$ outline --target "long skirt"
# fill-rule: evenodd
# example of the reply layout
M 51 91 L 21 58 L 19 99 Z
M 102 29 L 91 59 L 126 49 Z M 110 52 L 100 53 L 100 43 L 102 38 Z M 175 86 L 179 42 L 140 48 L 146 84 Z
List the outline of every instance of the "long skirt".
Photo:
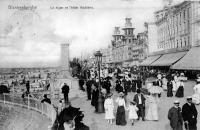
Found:
M 116 125 L 124 125 L 122 126 L 126 125 L 127 121 L 126 123 L 125 114 L 125 110 L 124 106 L 118 106 L 117 110 L 116 119 Z
M 148 108 L 146 116 L 146 120 L 158 120 L 158 107 L 156 103 L 150 103 Z
M 177 91 L 175 96 L 178 97 L 184 97 L 184 90 L 183 86 L 180 86 Z
M 172 97 L 173 95 L 173 90 L 172 92 L 173 86 L 169 86 L 168 84 L 167 91 L 167 97 Z

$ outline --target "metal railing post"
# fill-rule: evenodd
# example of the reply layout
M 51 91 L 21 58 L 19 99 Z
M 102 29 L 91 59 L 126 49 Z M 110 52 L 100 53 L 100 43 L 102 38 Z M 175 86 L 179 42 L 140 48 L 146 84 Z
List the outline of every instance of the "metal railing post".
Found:
M 51 106 L 51 116 L 52 126 L 54 122 L 53 121 L 53 108 Z
M 30 99 L 28 94 L 28 110 L 30 106 Z
M 4 100 L 4 105 L 5 103 L 5 94 L 3 94 Z
M 42 106 L 42 116 L 44 113 L 43 103 L 41 104 Z

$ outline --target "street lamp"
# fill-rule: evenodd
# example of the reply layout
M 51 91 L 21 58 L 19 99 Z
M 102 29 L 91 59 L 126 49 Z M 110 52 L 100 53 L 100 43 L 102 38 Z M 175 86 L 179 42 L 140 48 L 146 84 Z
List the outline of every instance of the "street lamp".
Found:
M 103 113 L 104 111 L 104 106 L 101 92 L 101 88 L 100 73 L 100 68 L 102 60 L 102 53 L 99 51 L 98 51 L 94 54 L 96 61 L 96 62 L 98 66 L 97 65 L 98 70 L 98 74 L 99 82 L 98 87 L 99 91 L 98 102 L 98 108 L 97 112 L 99 113 Z

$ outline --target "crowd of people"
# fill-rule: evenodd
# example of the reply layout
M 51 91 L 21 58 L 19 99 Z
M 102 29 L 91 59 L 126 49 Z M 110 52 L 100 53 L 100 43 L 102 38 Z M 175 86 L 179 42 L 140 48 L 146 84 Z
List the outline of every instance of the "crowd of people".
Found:
M 87 100 L 91 100 L 91 105 L 94 106 L 96 113 L 98 110 L 98 100 L 99 94 L 103 95 L 104 108 L 105 112 L 105 118 L 109 124 L 113 124 L 116 119 L 116 125 L 123 125 L 123 126 L 127 124 L 126 117 L 126 112 L 128 112 L 128 118 L 132 126 L 136 122 L 134 121 L 142 119 L 142 121 L 148 120 L 153 121 L 159 121 L 158 110 L 158 106 L 159 100 L 163 95 L 161 94 L 165 91 L 168 98 L 175 96 L 177 98 L 184 98 L 184 90 L 185 82 L 187 79 L 183 72 L 164 72 L 152 70 L 145 71 L 138 73 L 134 74 L 127 70 L 123 72 L 114 71 L 110 73 L 104 74 L 101 73 L 100 80 L 96 71 L 92 70 L 88 75 L 87 80 L 80 79 L 79 83 L 81 90 L 86 91 L 87 95 Z M 196 130 L 194 126 L 192 126 L 197 124 L 191 124 L 191 119 L 186 119 L 183 114 L 186 111 L 184 105 L 179 114 L 177 114 L 178 118 L 178 123 L 176 127 L 174 125 L 174 117 L 170 117 L 170 114 L 180 101 L 175 101 L 173 108 L 169 110 L 168 119 L 170 120 L 170 124 L 173 130 L 179 130 L 178 125 L 180 125 L 179 118 L 184 122 L 185 126 L 191 130 Z M 196 110 L 195 105 L 200 103 L 200 77 L 197 81 L 197 85 L 194 88 L 194 95 L 187 99 L 187 104 L 192 104 L 192 109 Z M 133 94 L 133 98 L 130 102 L 126 98 L 129 93 Z M 192 117 L 195 118 L 196 120 L 196 114 Z M 147 106 L 145 102 L 148 102 L 148 108 Z M 98 86 L 100 81 L 101 87 Z M 178 109 L 181 109 L 179 106 Z M 188 102 L 191 100 L 192 102 Z M 117 104 L 117 106 L 113 104 Z

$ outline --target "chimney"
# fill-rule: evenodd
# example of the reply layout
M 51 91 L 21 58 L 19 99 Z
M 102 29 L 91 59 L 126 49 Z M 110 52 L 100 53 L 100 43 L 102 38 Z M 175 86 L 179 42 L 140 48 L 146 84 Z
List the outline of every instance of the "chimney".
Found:
M 114 34 L 120 34 L 120 27 L 115 27 L 114 32 Z

